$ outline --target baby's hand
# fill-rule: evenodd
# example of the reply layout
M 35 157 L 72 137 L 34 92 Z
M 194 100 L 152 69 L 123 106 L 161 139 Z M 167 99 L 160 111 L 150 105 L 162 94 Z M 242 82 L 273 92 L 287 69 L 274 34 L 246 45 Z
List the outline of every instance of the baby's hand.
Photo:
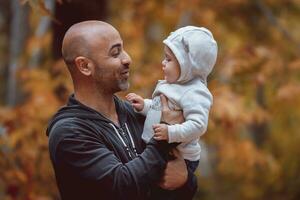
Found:
M 144 107 L 144 99 L 140 96 L 134 93 L 130 93 L 126 95 L 126 98 L 132 105 L 137 111 L 142 111 Z
M 164 140 L 168 141 L 168 128 L 166 124 L 155 124 L 154 126 L 153 124 L 154 135 L 154 139 L 159 140 Z

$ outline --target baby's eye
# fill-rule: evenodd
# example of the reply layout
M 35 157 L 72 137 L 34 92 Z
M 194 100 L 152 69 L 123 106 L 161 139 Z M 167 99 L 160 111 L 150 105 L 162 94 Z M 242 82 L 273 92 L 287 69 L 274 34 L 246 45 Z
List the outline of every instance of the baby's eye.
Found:
M 164 59 L 166 62 L 170 62 L 171 60 L 169 57 L 165 56 Z

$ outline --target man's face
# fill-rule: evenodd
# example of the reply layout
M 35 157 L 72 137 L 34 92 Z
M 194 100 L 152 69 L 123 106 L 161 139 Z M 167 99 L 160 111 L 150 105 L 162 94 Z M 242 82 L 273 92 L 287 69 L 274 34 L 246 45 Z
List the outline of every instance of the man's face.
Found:
M 92 54 L 91 59 L 94 65 L 94 70 L 92 74 L 94 80 L 99 90 L 104 91 L 102 90 L 108 91 L 113 93 L 126 90 L 129 88 L 129 67 L 131 63 L 131 59 L 128 55 L 123 48 L 123 42 L 118 32 L 114 29 L 107 29 L 105 34 L 102 33 L 104 36 L 93 39 L 92 49 L 91 54 Z

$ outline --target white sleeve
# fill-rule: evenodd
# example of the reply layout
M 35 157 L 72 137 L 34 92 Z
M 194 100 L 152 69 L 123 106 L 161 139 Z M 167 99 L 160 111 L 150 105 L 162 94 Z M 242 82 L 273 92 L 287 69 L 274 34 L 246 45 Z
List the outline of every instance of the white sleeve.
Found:
M 210 108 L 212 104 L 213 98 L 210 92 L 206 89 L 199 89 L 195 90 L 193 89 L 184 94 L 179 103 L 183 110 L 183 114 L 186 121 L 181 124 L 169 125 L 168 127 L 168 131 L 169 143 L 178 142 L 189 142 L 196 139 L 199 139 L 200 136 L 204 134 L 207 128 L 208 123 L 208 119 Z
M 146 116 L 149 110 L 152 103 L 152 99 L 144 99 L 144 107 L 141 111 L 137 112 L 140 113 L 144 115 L 145 116 Z

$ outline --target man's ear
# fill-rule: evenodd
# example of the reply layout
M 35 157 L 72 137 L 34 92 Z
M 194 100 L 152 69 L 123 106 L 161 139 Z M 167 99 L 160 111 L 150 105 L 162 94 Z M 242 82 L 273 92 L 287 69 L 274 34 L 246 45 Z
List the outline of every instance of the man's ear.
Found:
M 92 64 L 90 60 L 88 58 L 81 56 L 79 56 L 75 58 L 75 64 L 77 68 L 79 71 L 80 72 L 85 75 L 88 76 L 92 74 L 92 67 L 91 69 Z

